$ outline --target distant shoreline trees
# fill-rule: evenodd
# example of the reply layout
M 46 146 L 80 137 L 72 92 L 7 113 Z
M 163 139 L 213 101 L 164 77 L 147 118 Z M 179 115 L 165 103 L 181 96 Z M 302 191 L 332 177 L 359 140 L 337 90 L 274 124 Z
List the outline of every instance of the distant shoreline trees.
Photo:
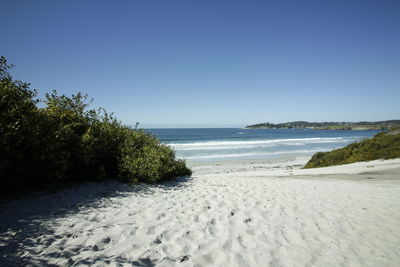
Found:
M 8 64 L 5 57 L 0 57 L 0 180 L 1 190 L 7 192 L 37 188 L 58 183 L 84 181 L 100 181 L 110 178 L 117 178 L 123 181 L 132 182 L 145 182 L 150 183 L 178 176 L 191 175 L 191 170 L 187 168 L 184 161 L 175 158 L 175 152 L 169 147 L 160 143 L 158 139 L 140 129 L 125 126 L 112 115 L 101 108 L 96 110 L 89 108 L 90 101 L 81 92 L 71 96 L 59 95 L 56 91 L 46 94 L 45 101 L 36 100 L 37 92 L 28 88 L 29 84 L 13 79 L 9 72 L 13 66 Z M 45 107 L 39 108 L 37 103 L 43 103 Z
M 304 129 L 327 130 L 388 130 L 394 127 L 400 126 L 400 120 L 386 120 L 388 121 L 364 122 L 365 121 L 359 122 L 316 122 L 298 121 L 283 123 L 273 124 L 268 122 L 251 125 L 246 126 L 245 128 L 250 129 Z

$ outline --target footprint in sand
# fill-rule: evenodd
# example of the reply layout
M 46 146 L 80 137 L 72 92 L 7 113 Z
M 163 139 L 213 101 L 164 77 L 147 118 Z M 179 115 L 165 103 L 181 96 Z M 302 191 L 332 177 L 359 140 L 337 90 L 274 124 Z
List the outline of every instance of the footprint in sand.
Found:
M 66 233 L 65 236 L 67 238 L 73 238 L 74 239 L 78 237 L 78 234 L 74 233 Z
M 107 237 L 101 240 L 103 241 L 100 241 L 104 244 L 109 244 L 111 242 L 111 238 L 109 237 Z
M 190 255 L 186 255 L 182 257 L 179 261 L 181 263 L 190 259 Z
M 112 241 L 110 237 L 107 237 L 97 242 L 96 243 L 92 248 L 93 251 L 100 251 L 106 249 L 111 242 Z
M 160 252 L 158 250 L 150 249 L 146 251 L 142 254 L 141 260 L 142 259 L 148 259 L 152 261 L 152 262 L 157 261 L 162 257 Z
M 161 244 L 162 242 L 163 234 L 160 234 L 160 236 L 159 234 L 153 242 L 155 244 Z
M 250 218 L 248 218 L 243 221 L 247 224 L 251 222 L 253 220 Z
M 154 266 L 155 264 L 151 259 L 147 258 L 141 258 L 137 260 L 133 262 L 132 261 L 132 266 Z
M 157 216 L 157 220 L 161 220 L 162 218 L 166 217 L 166 214 L 165 213 L 161 213 Z

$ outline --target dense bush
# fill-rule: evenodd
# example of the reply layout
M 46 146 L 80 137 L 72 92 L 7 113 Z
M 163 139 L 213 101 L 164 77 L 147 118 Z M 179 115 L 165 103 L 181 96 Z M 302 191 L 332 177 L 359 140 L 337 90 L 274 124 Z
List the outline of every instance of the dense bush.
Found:
M 363 161 L 367 161 L 379 159 L 385 159 L 400 158 L 400 135 L 394 130 L 386 134 L 382 132 L 377 134 L 372 138 L 363 140 L 363 141 L 351 144 L 343 148 L 334 150 L 329 152 L 318 152 L 308 161 L 304 168 L 311 168 L 345 164 Z
M 191 175 L 191 171 L 186 166 L 184 161 L 176 159 L 174 151 L 169 147 L 160 143 L 155 137 L 139 129 L 125 126 L 110 114 L 101 109 L 96 110 L 88 109 L 90 102 L 87 98 L 79 93 L 70 97 L 63 95 L 58 95 L 56 91 L 46 95 L 42 109 L 37 105 L 40 101 L 36 99 L 36 92 L 29 89 L 29 84 L 13 80 L 8 70 L 13 66 L 7 64 L 6 58 L 0 57 L 0 186 L 3 191 L 13 191 L 23 189 L 38 188 L 60 182 L 67 182 L 89 180 L 101 181 L 107 178 L 118 178 L 124 181 L 135 182 L 153 182 L 178 176 Z

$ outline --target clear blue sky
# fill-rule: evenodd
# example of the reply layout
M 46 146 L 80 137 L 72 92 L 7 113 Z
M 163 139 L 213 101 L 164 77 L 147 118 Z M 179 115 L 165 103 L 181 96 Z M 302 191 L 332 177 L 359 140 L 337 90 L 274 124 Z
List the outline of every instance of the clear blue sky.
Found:
M 101 106 L 112 112 L 126 124 L 140 122 L 142 127 L 242 126 L 265 121 L 282 122 L 298 120 L 319 121 L 348 121 L 400 119 L 400 1 L 343 1 L 208 1 L 202 0 L 194 1 L 39 1 L 1 0 L 1 22 L 0 53 L 16 66 L 13 73 L 16 78 L 29 82 L 42 93 L 55 89 L 68 95 L 80 91 L 94 98 L 96 106 Z

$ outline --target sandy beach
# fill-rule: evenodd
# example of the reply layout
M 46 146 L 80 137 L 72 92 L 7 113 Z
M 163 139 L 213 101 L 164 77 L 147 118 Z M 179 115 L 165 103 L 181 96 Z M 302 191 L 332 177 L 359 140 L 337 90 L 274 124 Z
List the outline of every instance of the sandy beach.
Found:
M 128 185 L 115 182 L 85 184 L 50 194 L 29 197 L 1 205 L 0 216 L 0 266 L 227 266 L 400 266 L 400 159 L 366 162 L 334 167 L 304 170 L 300 169 L 307 159 L 301 158 L 288 162 L 270 162 L 260 161 L 206 164 L 193 165 L 193 176 L 155 185 Z

